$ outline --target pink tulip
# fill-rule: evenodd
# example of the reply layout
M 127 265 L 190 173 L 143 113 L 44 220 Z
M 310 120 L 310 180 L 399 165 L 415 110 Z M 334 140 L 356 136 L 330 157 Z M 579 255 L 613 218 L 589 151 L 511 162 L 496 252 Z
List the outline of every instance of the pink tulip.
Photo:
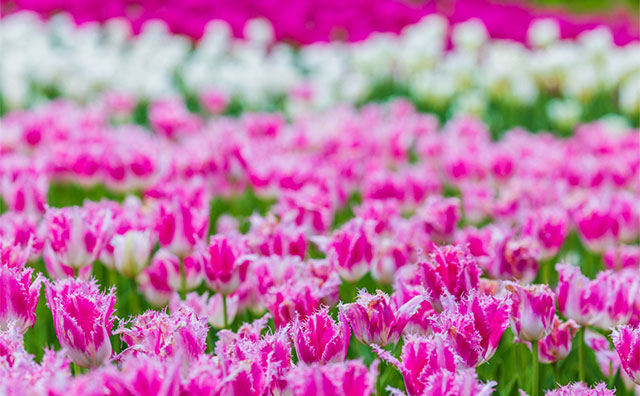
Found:
M 409 396 L 422 396 L 429 385 L 432 376 L 444 371 L 455 373 L 457 369 L 457 355 L 449 346 L 442 334 L 437 334 L 433 336 L 427 337 L 408 335 L 405 340 L 401 355 L 400 360 L 397 359 L 387 351 L 386 351 L 374 345 L 375 350 L 381 358 L 396 367 L 402 374 L 407 392 Z
M 28 268 L 20 270 L 16 268 L 11 268 L 0 265 L 0 330 L 5 330 L 12 327 L 23 333 L 29 328 L 34 325 L 36 318 L 35 312 L 39 297 L 42 280 L 41 276 L 37 276 L 33 282 L 30 280 L 34 269 Z
M 348 349 L 351 332 L 349 325 L 343 315 L 339 315 L 339 323 L 336 323 L 329 314 L 327 309 L 322 309 L 307 317 L 304 321 L 296 320 L 293 324 L 291 335 L 299 360 L 309 364 L 316 363 L 323 363 L 342 362 L 346 357 Z
M 522 341 L 539 341 L 551 331 L 555 315 L 555 295 L 547 285 L 529 285 L 525 286 L 514 283 L 510 283 L 506 286 L 511 292 L 510 296 L 512 301 L 511 318 L 511 324 L 512 330 L 518 339 Z
M 489 396 L 493 395 L 496 386 L 496 382 L 492 381 L 485 383 L 479 381 L 474 370 L 461 370 L 457 372 L 453 372 L 446 370 L 442 370 L 429 377 L 427 384 L 421 396 L 439 396 L 443 395 L 468 396 Z
M 442 311 L 442 299 L 448 295 L 452 296 L 457 300 L 459 300 L 477 286 L 479 278 L 480 272 L 475 260 L 469 253 L 462 248 L 450 245 L 443 248 L 437 247 L 429 260 L 419 264 L 422 282 L 428 294 L 429 301 L 436 310 Z
M 581 273 L 579 268 L 575 266 L 567 264 L 558 264 L 556 267 L 559 276 L 558 285 L 556 291 L 559 309 L 565 317 L 572 319 L 577 323 L 582 326 L 590 325 L 597 321 L 602 312 L 606 299 L 604 294 L 604 290 Z
M 536 240 L 539 246 L 540 254 L 540 259 L 549 259 L 556 255 L 563 244 L 568 234 L 568 220 L 566 212 L 559 209 L 544 209 L 533 213 L 525 225 L 525 233 Z
M 603 261 L 607 269 L 616 270 L 616 271 L 627 268 L 636 269 L 640 269 L 640 246 L 632 245 L 620 245 L 611 248 L 604 253 L 603 257 Z
M 81 367 L 96 367 L 102 365 L 111 357 L 112 351 L 111 343 L 109 339 L 113 323 L 112 313 L 115 302 L 115 295 L 113 289 L 107 293 L 101 293 L 95 280 L 83 281 L 70 278 L 46 284 L 46 296 L 47 304 L 52 312 L 55 330 L 60 344 L 66 351 L 67 355 L 72 362 Z
M 249 258 L 243 254 L 243 249 L 238 242 L 224 236 L 214 236 L 211 239 L 204 262 L 204 268 L 205 280 L 207 284 L 211 289 L 224 295 L 228 295 L 234 292 L 246 278 L 247 272 L 249 265 Z
M 164 199 L 158 202 L 157 209 L 155 216 L 155 229 L 160 245 L 178 256 L 183 257 L 187 255 L 195 245 L 203 241 L 208 230 L 209 217 L 206 209 L 197 204 L 191 205 L 188 201 L 184 193 L 179 193 L 180 198 L 175 198 L 174 200 Z
M 189 362 L 193 362 L 205 351 L 208 328 L 205 317 L 199 317 L 187 307 L 183 307 L 170 315 L 165 313 L 151 310 L 132 318 L 131 323 L 122 323 L 115 333 L 120 334 L 122 339 L 129 347 L 123 354 L 136 356 L 143 355 L 154 357 L 164 360 L 175 356 L 179 356 Z
M 612 338 L 622 366 L 631 379 L 637 384 L 640 385 L 640 328 L 635 328 L 628 326 L 620 326 L 612 332 Z
M 297 318 L 303 319 L 310 315 L 318 309 L 320 302 L 320 296 L 318 288 L 310 281 L 304 280 L 300 280 L 294 283 L 285 284 L 271 288 L 266 295 L 266 304 L 269 311 L 273 316 L 274 323 L 277 328 L 281 328 Z
M 369 396 L 374 393 L 377 374 L 377 361 L 368 368 L 360 361 L 355 361 L 351 361 L 327 364 L 323 365 L 319 364 L 309 365 L 299 365 L 291 370 L 287 375 L 287 388 L 293 396 L 317 396 L 324 395 L 347 396 Z
M 365 290 L 361 290 L 355 303 L 349 303 L 340 307 L 340 312 L 344 315 L 351 326 L 354 336 L 361 342 L 368 345 L 374 344 L 383 347 L 390 344 L 395 344 L 399 339 L 405 327 L 409 321 L 412 315 L 416 313 L 421 303 L 426 299 L 422 296 L 416 296 L 400 307 L 395 309 L 391 305 L 389 296 L 379 290 L 375 295 L 368 294 Z
M 462 363 L 468 367 L 473 368 L 488 361 L 494 355 L 503 334 L 509 325 L 510 314 L 510 307 L 509 302 L 475 292 L 458 303 L 451 298 L 446 302 L 444 313 L 432 320 L 432 328 L 435 333 L 442 333 L 460 358 Z
M 554 319 L 552 328 L 549 334 L 542 338 L 538 344 L 539 350 L 539 358 L 540 362 L 548 364 L 563 360 L 568 356 L 571 351 L 572 345 L 572 340 L 579 328 L 577 324 L 571 319 L 565 322 L 561 321 L 557 316 Z
M 460 200 L 457 198 L 447 198 L 435 196 L 431 196 L 425 202 L 416 212 L 416 216 L 423 228 L 425 232 L 437 241 L 451 241 L 454 232 L 460 217 Z
M 607 389 L 606 384 L 602 383 L 598 384 L 591 388 L 590 388 L 584 383 L 579 382 L 572 384 L 566 385 L 559 388 L 547 392 L 544 396 L 615 396 L 615 391 Z
M 94 262 L 101 252 L 110 228 L 111 215 L 108 210 L 100 209 L 93 210 L 77 207 L 66 207 L 59 209 L 48 209 L 45 215 L 48 233 L 46 243 L 55 260 L 66 266 L 76 270 L 89 266 Z
M 369 271 L 371 263 L 373 259 L 373 248 L 369 234 L 368 225 L 360 219 L 353 219 L 341 227 L 333 236 L 329 246 L 329 251 L 327 255 L 332 263 L 334 264 L 342 278 L 349 282 L 354 282 L 360 279 Z
M 167 250 L 162 249 L 157 251 L 149 265 L 138 275 L 136 279 L 141 290 L 144 294 L 147 301 L 154 306 L 159 307 L 166 304 L 169 300 L 173 291 L 179 289 L 174 289 L 175 284 L 180 282 L 179 259 Z

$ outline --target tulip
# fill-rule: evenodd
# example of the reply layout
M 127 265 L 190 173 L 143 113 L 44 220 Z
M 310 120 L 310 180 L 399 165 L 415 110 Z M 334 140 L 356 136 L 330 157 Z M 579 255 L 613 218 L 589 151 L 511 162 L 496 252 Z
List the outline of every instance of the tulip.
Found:
M 432 255 L 430 260 L 419 264 L 420 272 L 423 285 L 428 293 L 428 298 L 434 308 L 439 311 L 442 311 L 442 299 L 449 294 L 459 301 L 466 294 L 478 285 L 480 271 L 475 260 L 468 252 L 457 246 L 450 246 L 442 248 L 437 247 Z
M 60 344 L 66 351 L 67 355 L 72 362 L 81 367 L 98 367 L 109 359 L 112 353 L 112 347 L 109 339 L 113 323 L 112 313 L 115 302 L 115 295 L 113 289 L 107 293 L 101 293 L 95 280 L 85 281 L 70 278 L 46 284 L 46 296 L 47 304 L 52 312 L 55 330 Z
M 377 374 L 377 360 L 368 368 L 360 361 L 355 361 L 351 361 L 327 364 L 300 365 L 291 370 L 287 375 L 287 387 L 293 396 L 320 395 L 351 396 L 369 396 L 374 393 Z
M 296 318 L 304 319 L 316 311 L 320 303 L 320 299 L 318 287 L 310 281 L 300 281 L 271 288 L 266 297 L 266 304 L 269 311 L 273 316 L 274 323 L 277 329 L 285 326 Z
M 562 246 L 568 234 L 568 219 L 565 211 L 550 209 L 545 209 L 534 213 L 528 220 L 528 222 L 525 226 L 525 232 L 530 236 L 535 238 L 540 248 L 540 258 L 546 260 L 551 258 L 556 255 L 559 250 Z
M 559 276 L 558 285 L 556 291 L 559 309 L 565 317 L 572 319 L 581 326 L 587 326 L 596 322 L 601 314 L 606 300 L 605 291 L 595 283 L 582 274 L 579 268 L 575 266 L 567 264 L 560 264 L 556 265 Z
M 631 379 L 637 384 L 640 385 L 640 328 L 624 325 L 616 328 L 612 333 L 612 338 L 622 366 Z
M 160 245 L 180 257 L 186 256 L 196 245 L 204 240 L 209 224 L 209 219 L 208 212 L 203 208 L 196 204 L 190 205 L 186 197 L 181 197 L 172 201 L 167 199 L 159 201 L 155 215 L 155 229 Z
M 374 296 L 363 290 L 358 295 L 356 302 L 340 306 L 340 312 L 344 315 L 351 326 L 354 336 L 361 342 L 368 345 L 374 344 L 383 347 L 397 342 L 410 319 L 416 312 L 425 298 L 420 295 L 414 297 L 396 310 L 391 306 L 389 296 L 378 290 Z
M 577 382 L 572 384 L 566 385 L 554 390 L 547 392 L 545 396 L 615 396 L 615 390 L 611 390 L 607 388 L 606 384 L 602 383 L 596 385 L 590 388 L 586 384 L 581 382 Z
M 130 347 L 125 353 L 132 356 L 144 355 L 154 357 L 163 360 L 176 356 L 181 356 L 187 363 L 195 361 L 206 350 L 206 340 L 208 329 L 205 317 L 199 317 L 187 307 L 182 307 L 169 315 L 164 312 L 150 310 L 133 318 L 129 323 L 122 323 L 115 333 L 120 334 L 123 341 Z
M 467 370 L 461 370 L 457 372 L 453 372 L 446 370 L 442 370 L 430 376 L 426 382 L 427 384 L 421 396 L 437 396 L 441 395 L 472 396 L 492 396 L 496 386 L 496 382 L 492 381 L 485 383 L 479 381 L 474 370 Z
M 330 243 L 328 256 L 330 260 L 334 264 L 342 278 L 349 282 L 354 282 L 360 279 L 369 271 L 371 263 L 373 259 L 373 249 L 366 225 L 361 219 L 354 219 L 344 225 L 334 234 Z
M 342 362 L 346 357 L 349 345 L 349 341 L 351 333 L 349 325 L 343 315 L 339 315 L 339 323 L 335 323 L 329 314 L 327 309 L 322 309 L 307 317 L 304 321 L 296 320 L 293 325 L 291 335 L 299 360 L 309 364 L 318 362 L 323 364 L 337 362 Z
M 6 330 L 13 327 L 23 334 L 29 328 L 34 325 L 36 318 L 35 312 L 39 297 L 42 279 L 39 275 L 32 283 L 31 278 L 34 269 L 28 268 L 20 270 L 16 268 L 11 268 L 0 265 L 0 330 Z
M 532 396 L 537 396 L 539 389 L 539 381 L 538 374 L 539 370 L 538 347 L 538 341 L 549 333 L 555 316 L 555 295 L 547 285 L 532 285 L 524 286 L 510 282 L 507 286 L 511 293 L 512 304 L 511 315 L 511 324 L 512 330 L 518 340 L 525 341 L 530 341 L 532 346 L 533 366 L 533 371 L 531 383 L 531 390 Z
M 572 346 L 572 340 L 579 328 L 577 324 L 571 319 L 565 322 L 561 321 L 556 315 L 553 322 L 552 328 L 550 333 L 539 341 L 540 362 L 548 364 L 564 360 L 570 353 Z
M 97 209 L 96 211 L 78 207 L 66 207 L 59 209 L 48 209 L 45 215 L 45 221 L 48 232 L 46 243 L 54 257 L 63 265 L 73 268 L 75 272 L 92 264 L 100 254 L 105 240 L 110 227 L 111 215 L 108 210 Z
M 444 338 L 444 334 L 437 334 L 427 337 L 412 335 L 407 335 L 401 354 L 400 360 L 397 359 L 387 351 L 375 345 L 374 349 L 381 358 L 397 368 L 401 373 L 403 377 L 406 390 L 409 396 L 422 396 L 429 385 L 430 379 L 432 376 L 443 371 L 455 373 L 457 369 L 457 355 L 450 347 Z
M 547 285 L 529 285 L 525 286 L 510 282 L 507 287 L 511 293 L 510 296 L 512 300 L 511 321 L 512 329 L 516 337 L 522 341 L 538 341 L 549 333 L 555 316 L 555 295 Z
M 451 241 L 454 232 L 460 217 L 460 200 L 457 198 L 446 198 L 435 196 L 431 196 L 425 202 L 416 212 L 416 217 L 420 222 L 424 230 L 429 236 L 438 241 Z
M 152 245 L 152 241 L 148 231 L 139 231 L 131 230 L 122 235 L 117 235 L 112 238 L 114 265 L 116 269 L 126 277 L 133 278 L 137 276 L 147 264 L 151 253 Z
M 249 261 L 247 257 L 242 254 L 242 248 L 234 241 L 227 237 L 221 236 L 214 236 L 211 239 L 208 249 L 208 255 L 205 256 L 204 263 L 204 268 L 205 280 L 207 284 L 211 289 L 224 295 L 228 295 L 237 290 L 240 285 L 246 278 Z
M 434 333 L 442 333 L 467 367 L 472 368 L 484 363 L 494 355 L 503 334 L 509 325 L 510 315 L 510 307 L 509 302 L 476 292 L 474 292 L 459 303 L 450 298 L 446 303 L 444 312 L 433 321 L 432 325 Z

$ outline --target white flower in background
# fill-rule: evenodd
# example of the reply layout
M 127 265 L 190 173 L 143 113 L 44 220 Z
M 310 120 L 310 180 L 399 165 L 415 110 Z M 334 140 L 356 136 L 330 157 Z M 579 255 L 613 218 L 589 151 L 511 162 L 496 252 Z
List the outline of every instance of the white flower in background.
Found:
M 488 100 L 484 94 L 480 91 L 476 90 L 477 91 L 466 91 L 454 100 L 454 108 L 456 113 L 462 113 L 475 116 L 479 118 L 483 117 L 486 111 L 488 103 Z
M 244 36 L 251 42 L 261 47 L 264 47 L 270 44 L 274 41 L 275 37 L 274 31 L 270 21 L 266 19 L 262 18 L 256 18 L 251 20 L 246 23 L 243 32 Z
M 149 260 L 152 248 L 152 240 L 148 231 L 140 231 L 132 230 L 121 235 L 117 235 L 112 238 L 112 245 L 114 249 L 113 253 L 114 261 L 114 266 L 116 270 L 126 277 L 131 278 L 135 278 L 146 266 Z
M 568 73 L 564 82 L 562 89 L 565 96 L 574 98 L 579 100 L 580 102 L 585 103 L 593 99 L 600 87 L 600 78 L 594 65 L 590 64 L 585 64 L 578 66 L 570 73 Z
M 452 40 L 455 47 L 461 49 L 473 52 L 477 51 L 485 43 L 489 37 L 488 33 L 482 21 L 474 18 L 473 18 L 465 22 L 458 24 L 453 27 Z
M 640 72 L 629 79 L 621 86 L 619 94 L 619 104 L 622 111 L 629 116 L 636 116 L 640 115 Z
M 530 25 L 527 32 L 527 42 L 534 47 L 546 47 L 554 43 L 560 39 L 560 28 L 556 20 L 551 18 L 545 18 L 533 21 Z
M 580 118 L 582 110 L 582 107 L 579 102 L 573 99 L 567 99 L 563 100 L 555 99 L 549 102 L 546 109 L 547 115 L 552 123 L 557 127 L 563 130 L 571 130 L 578 122 Z

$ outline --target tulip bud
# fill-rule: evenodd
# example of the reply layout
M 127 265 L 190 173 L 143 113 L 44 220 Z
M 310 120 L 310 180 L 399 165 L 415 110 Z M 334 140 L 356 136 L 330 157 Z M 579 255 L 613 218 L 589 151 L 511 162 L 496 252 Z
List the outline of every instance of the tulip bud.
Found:
M 46 296 L 47 304 L 52 312 L 55 330 L 61 346 L 65 349 L 70 360 L 77 365 L 86 368 L 99 366 L 108 360 L 112 353 L 112 347 L 109 339 L 113 323 L 112 313 L 115 302 L 115 295 L 113 289 L 107 293 L 101 293 L 95 280 L 83 281 L 72 278 L 66 279 L 47 284 L 46 289 Z
M 512 306 L 511 319 L 511 326 L 516 337 L 522 341 L 537 341 L 541 339 L 550 332 L 555 314 L 555 295 L 547 285 L 529 285 L 525 286 L 510 282 L 506 287 L 511 291 Z

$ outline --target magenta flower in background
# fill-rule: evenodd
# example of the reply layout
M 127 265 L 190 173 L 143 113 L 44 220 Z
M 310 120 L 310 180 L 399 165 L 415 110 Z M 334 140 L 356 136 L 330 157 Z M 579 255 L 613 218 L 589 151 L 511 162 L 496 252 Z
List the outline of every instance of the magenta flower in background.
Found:
M 552 208 L 546 208 L 533 213 L 524 227 L 524 232 L 537 241 L 539 247 L 540 259 L 549 259 L 556 255 L 563 244 L 568 234 L 568 216 L 564 210 Z
M 113 289 L 106 293 L 101 293 L 95 280 L 85 281 L 70 278 L 46 284 L 46 296 L 47 304 L 52 312 L 55 330 L 60 344 L 66 351 L 67 355 L 72 362 L 81 367 L 95 368 L 103 364 L 111 357 L 112 349 L 110 338 L 113 322 L 112 315 L 114 311 L 115 297 Z
M 240 285 L 246 278 L 250 260 L 243 252 L 244 248 L 240 245 L 240 241 L 224 236 L 213 236 L 210 241 L 207 252 L 204 259 L 204 270 L 205 280 L 209 288 L 217 292 L 228 295 L 237 290 Z
M 360 279 L 370 270 L 370 266 L 373 259 L 373 248 L 368 230 L 368 224 L 360 219 L 353 219 L 341 227 L 333 236 L 328 248 L 328 256 L 330 260 L 337 269 L 341 277 L 349 282 L 354 282 Z
M 640 385 L 640 328 L 628 326 L 620 326 L 612 331 L 612 338 L 622 366 L 625 371 L 636 384 Z
M 209 227 L 209 217 L 207 212 L 204 208 L 200 208 L 197 204 L 191 205 L 187 197 L 182 196 L 174 200 L 166 199 L 159 201 L 157 207 L 157 211 L 155 214 L 155 229 L 160 245 L 178 256 L 183 257 L 187 255 L 195 245 L 204 240 Z M 184 192 L 179 194 L 186 195 Z
M 480 271 L 473 256 L 472 256 L 462 247 L 449 245 L 442 248 L 436 247 L 429 260 L 419 264 L 421 278 L 424 287 L 428 294 L 428 298 L 434 308 L 439 311 L 442 311 L 443 307 L 442 299 L 449 295 L 453 296 L 456 300 L 460 300 L 464 295 L 468 293 L 478 285 Z
M 10 328 L 15 328 L 22 334 L 36 322 L 36 308 L 40 294 L 42 279 L 39 275 L 32 281 L 33 268 L 28 268 L 22 269 L 12 268 L 0 265 L 0 330 L 4 331 Z
M 547 364 L 563 360 L 569 355 L 572 347 L 572 340 L 579 328 L 579 326 L 571 319 L 565 322 L 561 321 L 557 316 L 554 319 L 550 333 L 541 339 L 538 345 L 539 349 L 539 356 L 540 362 Z
M 374 344 L 383 347 L 397 342 L 410 319 L 417 311 L 424 300 L 424 296 L 416 296 L 398 308 L 394 308 L 388 295 L 378 290 L 375 295 L 370 294 L 364 290 L 360 290 L 356 302 L 340 306 L 340 311 L 345 317 L 351 326 L 354 336 L 361 342 L 368 345 Z
M 340 314 L 337 324 L 330 316 L 327 309 L 324 308 L 309 316 L 303 321 L 298 320 L 294 321 L 291 330 L 291 335 L 299 360 L 309 364 L 316 363 L 323 363 L 342 362 L 346 358 L 351 334 L 351 330 L 344 315 Z
M 551 289 L 546 285 L 522 285 L 510 282 L 506 287 L 510 292 L 510 297 L 512 301 L 511 316 L 511 327 L 518 340 L 525 341 L 539 341 L 551 331 L 555 315 L 555 295 Z

